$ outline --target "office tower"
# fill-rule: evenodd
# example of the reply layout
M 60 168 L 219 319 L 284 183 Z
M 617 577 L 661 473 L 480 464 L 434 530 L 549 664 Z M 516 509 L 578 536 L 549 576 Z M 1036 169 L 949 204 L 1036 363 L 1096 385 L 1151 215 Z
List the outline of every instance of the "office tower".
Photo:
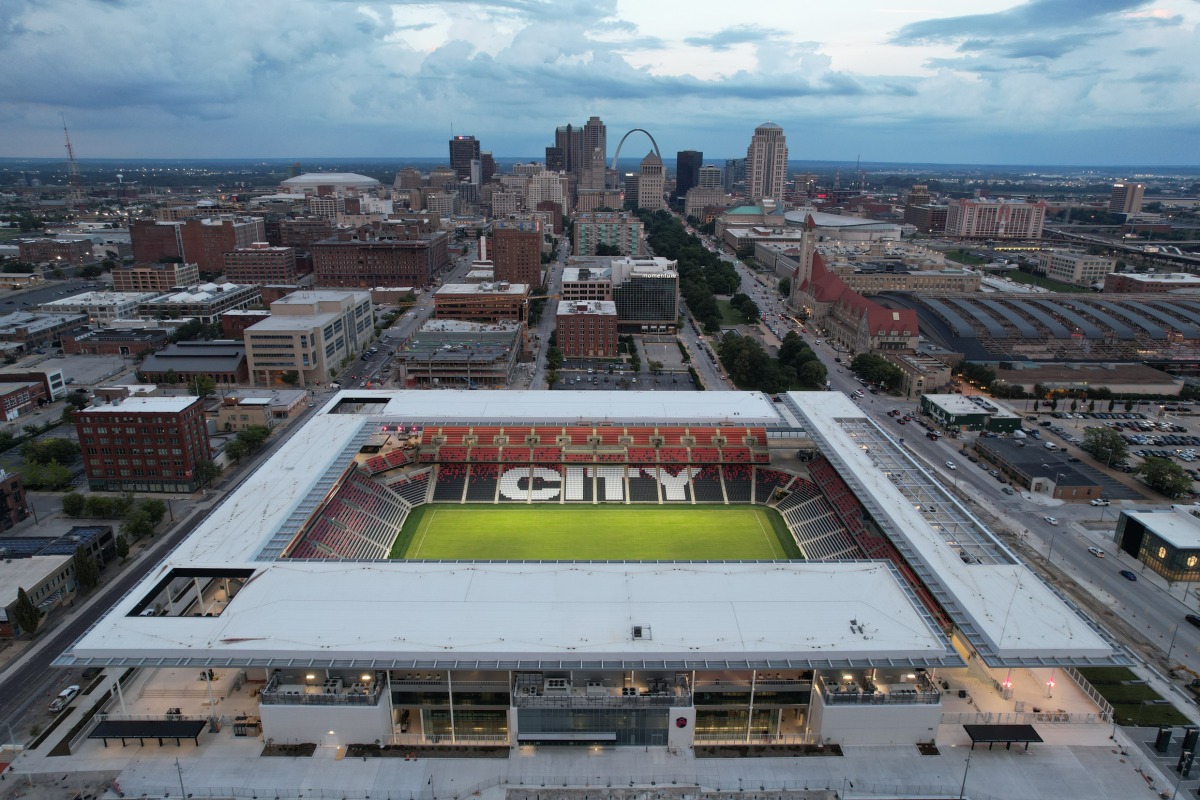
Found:
M 481 154 L 481 167 L 482 171 L 481 182 L 484 184 L 491 183 L 493 176 L 498 172 L 492 151 L 483 151 Z
M 743 188 L 745 183 L 747 167 L 747 159 L 730 159 L 725 161 L 724 178 L 724 187 L 726 191 L 732 193 L 736 190 Z
M 474 136 L 455 136 L 449 140 L 449 147 L 450 163 L 459 181 L 471 181 L 471 161 L 480 159 L 480 144 Z
M 755 201 L 765 198 L 771 198 L 781 202 L 785 188 L 788 154 L 784 132 L 780 126 L 770 122 L 766 122 L 756 128 L 747 152 L 746 169 L 746 195 L 750 200 Z
M 601 163 L 606 157 L 607 150 L 606 125 L 597 117 L 592 115 L 584 125 L 582 131 L 582 144 L 586 157 L 590 158 L 594 151 L 599 151 Z
M 546 170 L 554 172 L 565 172 L 567 169 L 567 162 L 566 151 L 562 148 L 557 146 L 545 147 L 545 152 Z
M 677 152 L 676 183 L 673 197 L 680 198 L 685 197 L 688 190 L 700 184 L 700 173 L 703 163 L 703 153 L 699 151 L 686 150 Z
M 927 185 L 922 185 L 918 184 L 912 186 L 911 190 L 906 200 L 906 206 L 918 206 L 931 204 L 931 197 Z
M 1010 200 L 991 201 L 974 199 L 959 199 L 949 203 L 945 228 L 945 235 L 962 238 L 1025 239 L 1041 239 L 1046 207 L 1045 201 L 1029 202 Z
M 1139 183 L 1122 182 L 1113 185 L 1109 205 L 1109 213 L 1139 214 L 1142 208 L 1145 186 Z
M 477 158 L 470 161 L 470 172 L 469 183 L 475 186 L 480 186 L 483 182 L 483 170 L 482 159 Z
M 581 173 L 584 162 L 583 128 L 567 124 L 556 129 L 555 138 L 555 148 L 562 151 L 563 170 L 577 175 Z M 547 156 L 548 162 L 550 157 L 548 151 Z
M 393 183 L 393 187 L 398 190 L 407 191 L 420 188 L 423 182 L 423 177 L 419 170 L 412 168 L 406 168 L 401 170 L 397 173 Z
M 544 171 L 530 177 L 527 182 L 525 190 L 525 204 L 530 209 L 536 209 L 541 203 L 549 201 L 555 203 L 561 211 L 565 213 L 568 194 L 563 174 Z
M 540 224 L 536 221 L 514 219 L 497 222 L 494 227 L 492 245 L 492 256 L 495 280 L 528 285 L 531 290 L 542 285 L 541 255 L 543 236 Z
M 575 223 L 575 232 L 574 255 L 595 255 L 597 246 L 603 244 L 615 246 L 622 255 L 640 256 L 643 250 L 644 230 L 642 222 L 636 217 L 623 212 L 607 212 L 593 211 L 576 214 Z
M 637 208 L 657 210 L 665 208 L 664 197 L 665 169 L 660 157 L 651 150 L 644 158 L 640 164 L 637 199 Z
M 721 168 L 713 165 L 704 165 L 699 168 L 697 176 L 697 185 L 702 188 L 723 188 L 723 177 Z M 686 196 L 686 192 L 680 192 L 680 196 Z

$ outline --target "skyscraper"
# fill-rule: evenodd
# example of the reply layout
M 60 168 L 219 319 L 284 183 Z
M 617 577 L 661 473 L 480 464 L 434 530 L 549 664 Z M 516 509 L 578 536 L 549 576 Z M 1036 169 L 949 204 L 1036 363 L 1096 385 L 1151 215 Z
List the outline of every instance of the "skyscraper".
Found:
M 698 181 L 696 185 L 703 188 L 720 188 L 723 186 L 722 179 L 722 172 L 721 168 L 714 165 L 704 165 L 698 169 Z M 685 192 L 681 195 L 686 196 Z
M 470 181 L 472 177 L 471 170 L 471 161 L 481 159 L 480 142 L 473 136 L 455 136 L 449 140 L 449 153 L 451 167 L 457 175 L 459 181 Z
M 1120 213 L 1139 213 L 1142 208 L 1145 186 L 1139 183 L 1122 182 L 1115 184 L 1112 189 L 1109 205 L 1109 213 Z
M 676 184 L 673 197 L 678 198 L 684 197 L 688 190 L 700 184 L 700 170 L 703 163 L 703 152 L 687 150 L 677 152 L 677 169 Z
M 652 150 L 645 156 L 640 165 L 637 198 L 637 208 L 643 209 L 656 210 L 664 208 L 664 199 L 665 169 L 660 157 Z
M 746 195 L 752 202 L 768 197 L 782 202 L 786 179 L 788 152 L 783 129 L 777 124 L 766 122 L 756 128 L 747 152 L 746 173 Z

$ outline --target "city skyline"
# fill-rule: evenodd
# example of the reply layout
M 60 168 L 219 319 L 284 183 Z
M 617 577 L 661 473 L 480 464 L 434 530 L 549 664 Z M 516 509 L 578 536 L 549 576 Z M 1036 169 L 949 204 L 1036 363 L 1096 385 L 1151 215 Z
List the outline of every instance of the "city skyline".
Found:
M 895 8 L 879 0 L 828 8 L 777 2 L 737 10 L 708 3 L 638 4 L 619 0 L 581 5 L 531 0 L 331 3 L 306 0 L 289 4 L 283 29 L 277 3 L 175 7 L 134 0 L 105 3 L 65 2 L 49 6 L 13 0 L 0 50 L 11 76 L 0 90 L 0 157 L 61 157 L 63 115 L 80 158 L 365 157 L 445 157 L 449 135 L 473 135 L 496 156 L 537 156 L 564 121 L 599 116 L 615 134 L 640 126 L 651 130 L 664 153 L 695 148 L 712 160 L 739 156 L 757 125 L 769 120 L 784 127 L 793 159 L 1002 164 L 1192 165 L 1200 111 L 1194 102 L 1200 70 L 1189 55 L 1200 30 L 1200 5 L 1192 0 L 978 0 L 964 16 L 959 4 L 934 0 L 919 8 Z

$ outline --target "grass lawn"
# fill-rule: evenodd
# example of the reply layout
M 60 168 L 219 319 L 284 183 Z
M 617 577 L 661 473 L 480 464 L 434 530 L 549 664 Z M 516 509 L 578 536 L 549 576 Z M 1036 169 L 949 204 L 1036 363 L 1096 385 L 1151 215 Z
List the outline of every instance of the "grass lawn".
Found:
M 1004 277 L 1008 277 L 1015 283 L 1034 285 L 1042 287 L 1052 291 L 1066 293 L 1091 293 L 1090 289 L 1073 285 L 1034 275 L 1016 269 L 1012 269 L 1004 273 Z
M 665 506 L 535 506 L 434 504 L 419 506 L 409 515 L 389 557 L 409 559 L 650 560 L 707 560 L 800 559 L 800 554 L 781 517 L 773 510 L 748 505 L 689 507 Z
M 740 325 L 749 324 L 744 314 L 732 307 L 728 299 L 717 298 L 716 302 L 724 323 L 732 325 Z
M 1160 694 L 1146 684 L 1126 682 L 1139 680 L 1137 675 L 1126 667 L 1090 667 L 1079 669 L 1080 673 L 1114 708 L 1118 724 L 1147 726 L 1188 724 L 1188 720 L 1170 704 L 1154 702 L 1162 699 Z

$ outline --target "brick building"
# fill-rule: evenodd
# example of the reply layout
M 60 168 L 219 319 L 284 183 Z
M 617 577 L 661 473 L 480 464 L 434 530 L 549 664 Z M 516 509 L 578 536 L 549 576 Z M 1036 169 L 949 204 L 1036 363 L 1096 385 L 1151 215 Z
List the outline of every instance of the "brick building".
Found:
M 169 331 L 158 329 L 99 329 L 82 328 L 62 334 L 61 345 L 65 355 L 102 355 L 133 356 L 165 346 L 171 337 Z
M 61 240 L 50 238 L 41 238 L 37 239 L 22 239 L 18 241 L 19 259 L 34 264 L 46 263 L 53 264 L 57 263 L 75 265 L 80 265 L 94 261 L 93 243 L 89 240 Z
M 247 382 L 249 376 L 245 346 L 241 341 L 225 340 L 189 341 L 174 343 L 159 351 L 146 357 L 137 369 L 140 381 L 161 384 L 186 384 L 199 377 L 211 377 L 218 386 L 239 385 Z
M 537 222 L 509 220 L 496 223 L 493 232 L 491 256 L 496 280 L 518 284 L 525 284 L 532 288 L 540 287 L 542 283 L 541 255 L 543 238 L 541 227 Z
M 1007 200 L 957 199 L 948 204 L 945 232 L 947 236 L 964 238 L 1017 239 L 1041 239 L 1046 209 L 1045 201 L 1030 202 Z
M 245 248 L 240 248 L 224 254 L 225 274 L 226 280 L 234 283 L 259 285 L 274 284 L 294 284 L 297 279 L 296 251 L 293 247 L 272 246 L 265 242 L 256 242 Z
M 160 293 L 169 291 L 175 288 L 197 283 L 199 279 L 199 268 L 197 264 L 175 263 L 126 264 L 112 269 L 113 290 L 117 292 Z
M 181 258 L 183 251 L 181 236 L 181 223 L 175 221 L 163 222 L 147 219 L 131 221 L 129 228 L 133 255 L 137 263 L 156 263 L 165 258 Z
M 192 492 L 198 488 L 196 466 L 211 457 L 203 401 L 197 397 L 138 397 L 78 411 L 75 416 L 77 432 L 90 488 L 96 490 L 154 492 Z
M 1200 288 L 1200 276 L 1188 273 L 1126 273 L 1110 272 L 1104 276 L 1103 292 L 1108 293 L 1167 293 L 1185 289 L 1195 291 Z
M 3 410 L 3 420 L 10 422 L 25 414 L 33 411 L 46 402 L 47 398 L 44 386 L 40 382 L 13 381 L 9 382 L 0 382 L 0 406 Z
M 333 238 L 314 243 L 311 247 L 317 287 L 363 287 L 404 285 L 423 287 L 431 283 L 435 275 L 449 264 L 448 237 L 445 232 L 434 232 L 410 239 L 382 238 L 369 237 L 364 239 Z
M 566 358 L 616 358 L 618 354 L 617 345 L 617 335 L 618 321 L 616 305 L 610 301 L 559 301 L 556 320 L 556 343 Z
M 480 322 L 517 321 L 525 321 L 529 290 L 528 285 L 500 282 L 477 284 L 445 284 L 434 293 L 434 317 L 438 319 L 456 319 Z
M 240 340 L 244 339 L 244 331 L 249 327 L 270 317 L 270 311 L 266 309 L 240 309 L 229 311 L 221 315 L 222 336 L 227 339 Z
M 0 468 L 0 531 L 9 529 L 28 517 L 25 491 L 21 477 L 18 473 L 10 473 Z
M 265 228 L 263 219 L 259 217 L 237 217 L 230 214 L 215 218 L 189 219 L 182 224 L 181 235 L 184 261 L 196 263 L 202 273 L 221 273 L 224 268 L 224 254 L 240 248 L 248 247 L 252 243 L 265 240 Z
M 239 309 L 261 304 L 262 294 L 259 287 L 251 285 L 239 285 L 231 283 L 217 284 L 208 283 L 189 287 L 182 291 L 138 302 L 137 311 L 140 316 L 149 319 L 178 319 L 192 317 L 206 324 L 217 323 L 221 315 L 230 310 Z
M 331 237 L 334 233 L 332 221 L 327 217 L 314 216 L 283 219 L 278 221 L 278 241 L 269 240 L 271 244 L 286 247 L 291 247 L 298 251 L 308 251 L 312 243 Z

